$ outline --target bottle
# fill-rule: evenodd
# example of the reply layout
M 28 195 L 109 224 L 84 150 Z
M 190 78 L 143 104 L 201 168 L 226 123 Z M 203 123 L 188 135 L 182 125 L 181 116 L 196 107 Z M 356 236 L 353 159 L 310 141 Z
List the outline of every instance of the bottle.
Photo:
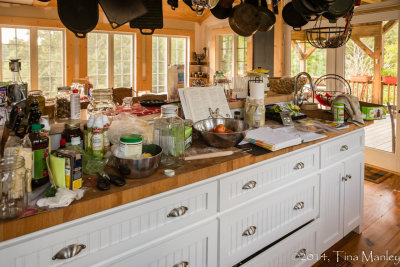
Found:
M 103 127 L 103 123 L 102 116 L 97 116 L 95 119 L 94 124 L 92 128 L 91 142 L 91 146 L 92 152 L 94 157 L 99 158 L 103 158 L 104 154 L 104 144 Z
M 49 150 L 51 153 L 51 143 L 50 132 L 51 128 L 48 120 L 43 117 L 41 117 L 39 123 L 44 126 L 43 127 L 40 132 L 49 138 Z
M 110 141 L 108 135 L 108 131 L 110 126 L 110 122 L 107 115 L 102 115 L 103 126 L 103 130 L 104 148 L 104 152 L 107 152 L 111 147 Z
M 177 116 L 178 107 L 173 105 L 163 105 L 161 108 L 161 117 L 154 119 L 154 140 L 155 144 L 159 145 L 163 149 L 161 163 L 166 166 L 171 167 L 177 167 L 184 164 L 184 152 L 185 148 L 184 143 L 184 138 L 185 134 L 184 131 L 185 127 L 184 124 L 184 120 Z
M 61 138 L 60 143 L 60 149 L 62 149 L 66 148 L 66 143 L 67 143 L 65 138 Z
M 46 159 L 48 155 L 49 151 L 49 138 L 41 133 L 41 124 L 32 124 L 32 131 L 29 135 L 29 138 L 32 144 L 33 159 L 32 176 L 32 188 L 38 187 L 48 182 L 49 180 L 48 172 L 46 163 Z
M 92 126 L 93 128 L 95 117 L 92 113 L 90 116 L 86 125 L 87 129 L 86 128 L 85 143 L 85 149 L 86 151 L 90 150 L 91 146 Z
M 240 111 L 235 111 L 234 114 L 234 119 L 239 120 L 240 120 L 241 116 L 239 115 L 241 115 Z
M 72 93 L 70 96 L 70 101 L 71 119 L 74 120 L 80 120 L 80 95 L 77 88 L 72 91 Z

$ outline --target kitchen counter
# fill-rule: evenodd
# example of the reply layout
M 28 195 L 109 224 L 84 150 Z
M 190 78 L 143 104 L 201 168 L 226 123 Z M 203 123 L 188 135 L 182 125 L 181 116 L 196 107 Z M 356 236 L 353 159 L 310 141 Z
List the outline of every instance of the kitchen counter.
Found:
M 111 189 L 107 191 L 99 191 L 93 184 L 88 181 L 88 176 L 84 176 L 84 187 L 89 188 L 81 200 L 73 202 L 70 206 L 63 208 L 45 211 L 41 211 L 35 215 L 23 218 L 0 222 L 0 241 L 4 241 L 60 224 L 86 216 L 161 193 L 197 182 L 232 171 L 253 164 L 291 152 L 356 130 L 362 128 L 355 125 L 351 124 L 348 129 L 344 129 L 342 133 L 328 133 L 326 138 L 319 140 L 287 148 L 259 156 L 255 156 L 241 152 L 236 153 L 231 156 L 187 162 L 185 165 L 175 170 L 176 175 L 172 177 L 168 177 L 163 174 L 164 168 L 159 168 L 156 173 L 149 177 L 136 180 L 127 180 L 127 184 L 122 187 L 111 186 Z M 366 125 L 373 123 L 366 121 Z

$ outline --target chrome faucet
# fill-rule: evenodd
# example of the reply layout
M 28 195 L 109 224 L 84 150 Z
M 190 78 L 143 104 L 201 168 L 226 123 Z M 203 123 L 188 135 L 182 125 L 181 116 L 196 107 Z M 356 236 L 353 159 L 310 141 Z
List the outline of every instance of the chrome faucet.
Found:
M 303 88 L 300 88 L 300 96 L 298 93 L 298 82 L 300 77 L 304 75 L 305 76 L 308 78 L 310 85 L 311 88 L 314 94 L 316 91 L 315 85 L 314 83 L 311 76 L 306 72 L 301 72 L 295 76 L 294 93 L 294 98 L 293 103 L 298 106 L 301 106 L 305 100 L 303 94 Z

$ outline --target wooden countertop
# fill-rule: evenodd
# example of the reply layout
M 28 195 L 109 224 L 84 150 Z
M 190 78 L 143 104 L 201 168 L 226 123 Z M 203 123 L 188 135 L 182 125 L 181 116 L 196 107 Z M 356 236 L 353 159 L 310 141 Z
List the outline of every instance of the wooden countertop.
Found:
M 293 101 L 293 94 L 278 94 L 271 91 L 269 92 L 268 93 L 266 98 L 265 96 L 264 103 L 267 104 L 272 104 L 282 102 L 288 102 Z M 228 103 L 231 110 L 232 109 L 239 108 L 243 108 L 245 103 L 245 100 L 239 100 L 237 101 Z
M 35 215 L 23 218 L 6 221 L 0 221 L 0 241 L 4 241 L 10 239 L 70 221 L 128 203 L 184 186 L 216 176 L 268 159 L 312 145 L 361 128 L 355 125 L 351 124 L 348 129 L 344 129 L 342 133 L 329 133 L 327 138 L 273 152 L 259 156 L 255 156 L 242 152 L 236 153 L 231 156 L 188 162 L 175 170 L 176 175 L 172 177 L 168 177 L 163 174 L 164 168 L 159 168 L 156 173 L 149 177 L 140 179 L 128 180 L 126 185 L 122 187 L 111 186 L 111 189 L 107 191 L 99 191 L 93 184 L 88 181 L 87 176 L 84 177 L 84 187 L 89 188 L 83 197 L 80 201 L 75 201 L 68 207 L 45 211 L 40 211 Z M 367 126 L 374 122 L 366 122 Z

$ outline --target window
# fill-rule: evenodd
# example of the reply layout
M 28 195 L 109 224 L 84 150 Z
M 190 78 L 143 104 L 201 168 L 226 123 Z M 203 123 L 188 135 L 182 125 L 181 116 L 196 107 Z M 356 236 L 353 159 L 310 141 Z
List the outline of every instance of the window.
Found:
M 327 49 L 317 49 L 312 46 L 304 40 L 292 40 L 291 59 L 291 75 L 294 76 L 301 72 L 307 72 L 313 77 L 317 78 L 326 74 L 327 70 Z
M 237 55 L 237 74 L 240 76 L 246 75 L 245 74 L 247 70 L 247 38 L 240 36 L 238 36 Z
M 37 40 L 38 48 L 38 83 L 39 89 L 43 91 L 46 97 L 55 97 L 57 92 L 57 87 L 61 87 L 63 83 L 63 32 L 54 30 L 38 30 L 38 42 Z
M 114 87 L 118 88 L 119 87 L 132 87 L 133 81 L 132 83 L 133 63 L 132 65 L 133 57 L 133 36 L 125 34 L 114 34 Z
M 167 73 L 168 65 L 179 65 L 183 67 L 185 71 L 185 77 L 187 77 L 187 72 L 188 60 L 187 51 L 188 43 L 189 39 L 185 37 L 176 37 L 156 36 L 152 36 L 152 89 L 153 93 L 167 93 Z M 187 78 L 185 78 L 185 82 L 187 85 Z
M 217 68 L 222 71 L 225 75 L 229 77 L 236 76 L 243 76 L 247 69 L 247 38 L 245 37 L 234 35 L 223 35 L 219 37 L 219 59 L 217 63 Z
M 88 76 L 91 83 L 93 84 L 94 88 L 109 88 L 108 61 L 108 33 L 89 33 L 87 36 L 87 42 L 88 72 Z
M 30 29 L 11 28 L 7 28 L 3 27 L 5 28 L 1 28 L 1 47 L 2 79 L 4 81 L 12 81 L 13 77 L 12 73 L 9 69 L 9 59 L 21 59 L 21 79 L 25 82 L 31 83 L 31 79 L 30 50 Z

